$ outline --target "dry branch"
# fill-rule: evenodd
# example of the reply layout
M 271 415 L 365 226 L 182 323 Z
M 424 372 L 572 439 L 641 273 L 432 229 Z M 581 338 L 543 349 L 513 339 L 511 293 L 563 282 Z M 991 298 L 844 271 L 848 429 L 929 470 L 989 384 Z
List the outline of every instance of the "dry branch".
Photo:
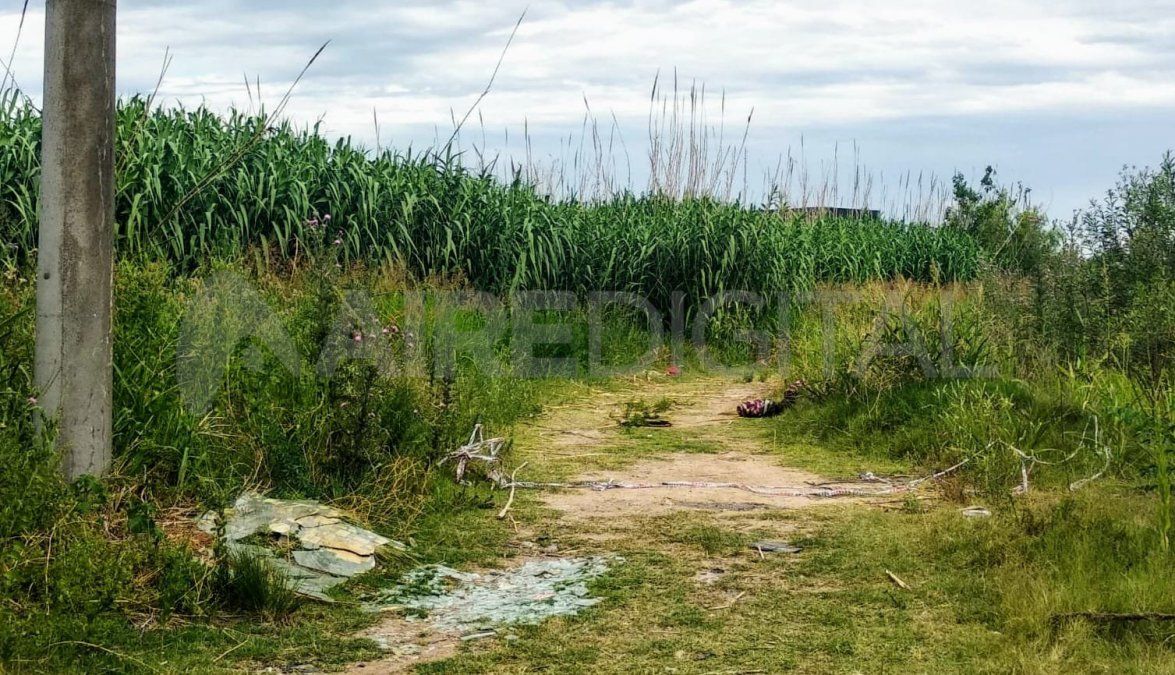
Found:
M 515 469 L 511 474 L 511 483 L 509 496 L 507 502 L 497 515 L 499 519 L 505 518 L 514 501 L 516 485 L 515 482 L 515 477 L 519 470 L 525 467 L 527 463 L 524 463 L 515 468 Z
M 508 477 L 503 470 L 500 453 L 507 443 L 503 438 L 484 439 L 482 424 L 476 424 L 467 443 L 444 457 L 440 463 L 452 461 L 456 466 L 456 479 L 461 482 L 471 461 L 485 464 L 485 477 L 498 488 L 511 490 L 510 505 L 515 489 L 588 489 L 599 491 L 618 489 L 734 489 L 760 495 L 790 497 L 821 498 L 852 497 L 874 497 L 913 492 L 923 483 L 938 479 L 957 470 L 969 462 L 969 458 L 934 474 L 902 484 L 868 473 L 858 479 L 862 482 L 872 483 L 878 486 L 867 488 L 828 483 L 814 485 L 788 486 L 755 485 L 740 483 L 696 481 L 622 482 L 611 480 L 601 481 L 545 482 L 519 481 L 515 476 L 525 464 L 516 468 Z
M 889 570 L 885 570 L 885 573 L 892 583 L 904 590 L 910 590 L 909 585 Z

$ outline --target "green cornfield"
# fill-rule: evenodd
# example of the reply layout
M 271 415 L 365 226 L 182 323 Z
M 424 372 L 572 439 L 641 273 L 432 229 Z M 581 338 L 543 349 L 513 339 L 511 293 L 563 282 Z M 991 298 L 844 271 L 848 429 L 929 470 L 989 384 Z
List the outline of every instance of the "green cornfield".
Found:
M 116 225 L 118 254 L 123 257 L 169 261 L 179 272 L 191 272 L 212 259 L 256 255 L 273 262 L 332 248 L 342 261 L 401 264 L 414 275 L 460 276 L 479 289 L 502 294 L 518 289 L 601 290 L 635 292 L 661 303 L 676 291 L 694 299 L 726 290 L 772 292 L 805 290 L 820 282 L 854 282 L 895 279 L 957 281 L 975 276 L 982 251 L 966 233 L 943 227 L 870 218 L 816 218 L 706 198 L 679 199 L 628 193 L 600 202 L 551 199 L 519 179 L 508 180 L 466 168 L 453 153 L 371 152 L 347 139 L 331 142 L 317 131 L 269 121 L 264 115 L 153 108 L 141 98 L 121 102 L 118 117 Z M 0 258 L 9 266 L 27 264 L 35 247 L 40 119 L 35 107 L 9 96 L 0 113 L 0 231 L 6 248 Z

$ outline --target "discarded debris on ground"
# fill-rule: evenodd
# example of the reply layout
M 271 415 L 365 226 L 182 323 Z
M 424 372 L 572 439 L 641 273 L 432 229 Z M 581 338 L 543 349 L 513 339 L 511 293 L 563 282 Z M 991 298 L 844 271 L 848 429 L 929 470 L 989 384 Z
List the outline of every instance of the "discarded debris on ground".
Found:
M 269 498 L 253 493 L 243 493 L 232 507 L 223 511 L 223 519 L 215 512 L 207 512 L 199 520 L 200 529 L 214 535 L 219 529 L 228 552 L 265 558 L 289 579 L 293 590 L 302 595 L 331 603 L 324 591 L 341 584 L 351 577 L 376 568 L 376 552 L 383 546 L 405 551 L 405 545 L 344 521 L 347 515 L 338 509 L 308 500 L 284 500 Z M 258 543 L 249 543 L 258 537 L 263 540 Z M 284 544 L 279 549 L 270 543 Z
M 622 560 L 614 556 L 594 556 L 581 558 L 563 558 L 530 560 L 512 569 L 479 573 L 463 572 L 441 565 L 423 566 L 407 573 L 399 585 L 379 593 L 368 605 L 374 611 L 401 610 L 424 617 L 436 630 L 470 636 L 490 635 L 496 627 L 521 624 L 535 624 L 550 617 L 575 614 L 600 602 L 601 598 L 591 596 L 587 584 L 607 571 L 610 565 Z

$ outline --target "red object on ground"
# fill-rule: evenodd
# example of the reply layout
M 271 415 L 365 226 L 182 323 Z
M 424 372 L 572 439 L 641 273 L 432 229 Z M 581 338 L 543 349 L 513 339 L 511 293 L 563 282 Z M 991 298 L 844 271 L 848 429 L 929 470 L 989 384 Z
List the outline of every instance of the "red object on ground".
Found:
M 737 414 L 741 417 L 757 418 L 774 416 L 783 410 L 784 406 L 780 403 L 767 399 L 756 399 L 746 401 L 737 407 Z
M 755 399 L 742 402 L 737 408 L 737 414 L 741 417 L 757 418 L 774 416 L 793 405 L 807 387 L 805 380 L 798 380 L 791 383 L 784 391 L 781 400 L 777 401 L 769 399 Z
M 673 377 L 679 376 L 681 373 L 681 369 L 676 365 L 669 365 L 666 371 L 666 374 Z

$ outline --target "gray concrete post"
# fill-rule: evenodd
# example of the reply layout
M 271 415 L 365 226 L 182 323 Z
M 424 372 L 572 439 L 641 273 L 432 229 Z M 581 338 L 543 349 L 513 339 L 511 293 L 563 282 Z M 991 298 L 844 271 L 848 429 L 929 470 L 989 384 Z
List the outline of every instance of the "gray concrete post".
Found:
M 111 333 L 113 254 L 115 94 L 115 0 L 48 0 L 46 10 L 41 196 L 38 256 L 35 379 L 45 417 L 54 426 L 58 446 L 63 452 L 63 471 L 70 481 L 84 474 L 99 475 L 109 468 L 112 451 L 112 340 Z

